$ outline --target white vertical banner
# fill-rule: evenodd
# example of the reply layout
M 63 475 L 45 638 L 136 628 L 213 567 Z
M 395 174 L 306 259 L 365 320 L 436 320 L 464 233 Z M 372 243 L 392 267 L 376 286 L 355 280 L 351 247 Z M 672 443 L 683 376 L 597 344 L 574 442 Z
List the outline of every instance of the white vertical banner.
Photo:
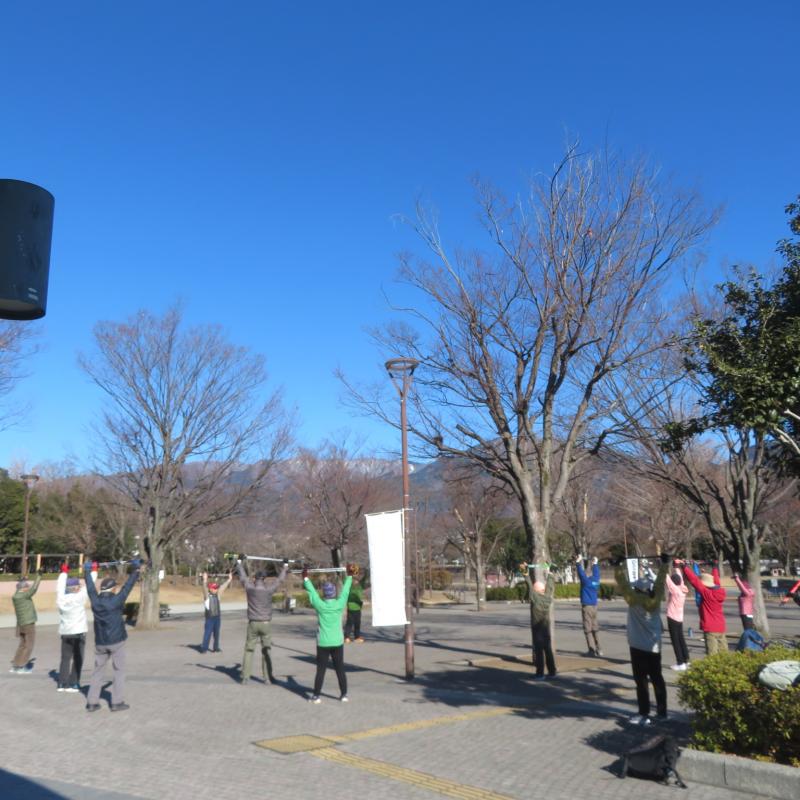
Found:
M 372 623 L 373 627 L 404 625 L 408 622 L 405 611 L 405 584 L 404 515 L 403 510 L 365 515 L 367 528 L 370 564 Z
M 632 585 L 640 578 L 640 567 L 639 558 L 626 558 L 626 564 L 627 574 L 629 583 Z

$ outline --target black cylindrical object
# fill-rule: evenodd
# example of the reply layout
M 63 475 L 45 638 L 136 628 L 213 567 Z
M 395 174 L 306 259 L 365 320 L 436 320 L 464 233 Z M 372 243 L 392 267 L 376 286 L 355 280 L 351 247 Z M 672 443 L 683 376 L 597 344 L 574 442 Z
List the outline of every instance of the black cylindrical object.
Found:
M 0 179 L 0 318 L 16 320 L 30 320 L 44 317 L 46 310 L 54 205 L 54 197 L 45 189 L 27 182 L 10 179 Z

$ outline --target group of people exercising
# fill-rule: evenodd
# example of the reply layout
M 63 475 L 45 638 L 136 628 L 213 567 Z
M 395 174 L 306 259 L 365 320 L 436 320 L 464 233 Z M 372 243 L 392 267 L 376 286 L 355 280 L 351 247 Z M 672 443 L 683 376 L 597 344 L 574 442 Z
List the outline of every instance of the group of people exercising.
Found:
M 657 573 L 647 563 L 632 582 L 621 559 L 614 573 L 617 585 L 629 608 L 626 628 L 639 712 L 629 721 L 640 726 L 652 724 L 648 683 L 653 683 L 656 703 L 656 721 L 667 718 L 667 694 L 661 666 L 661 603 L 667 596 L 666 615 L 676 662 L 671 668 L 681 672 L 688 668 L 689 656 L 683 631 L 683 611 L 689 583 L 695 591 L 707 655 L 727 649 L 723 604 L 726 597 L 716 564 L 710 573 L 701 571 L 697 564 L 661 554 Z M 68 564 L 62 565 L 56 588 L 61 654 L 57 691 L 78 692 L 88 626 L 86 603 L 90 604 L 94 618 L 95 650 L 94 667 L 87 695 L 86 711 L 97 712 L 106 665 L 110 659 L 113 669 L 110 711 L 128 710 L 125 700 L 125 644 L 127 637 L 124 615 L 124 603 L 139 577 L 140 559 L 128 562 L 132 568 L 123 586 L 110 576 L 97 583 L 98 562 L 85 562 L 85 582 L 69 575 Z M 343 647 L 347 641 L 363 642 L 360 629 L 363 587 L 353 579 L 359 575 L 358 565 L 348 565 L 341 592 L 330 580 L 324 580 L 318 590 L 309 578 L 308 569 L 301 570 L 303 585 L 318 619 L 315 681 L 309 701 L 318 705 L 328 663 L 332 663 L 338 679 L 341 703 L 348 700 Z M 284 584 L 289 570 L 289 560 L 283 560 L 279 574 L 270 580 L 262 569 L 251 576 L 245 571 L 243 556 L 236 559 L 235 568 L 247 596 L 247 630 L 239 682 L 246 685 L 251 677 L 253 655 L 257 647 L 261 655 L 262 677 L 266 685 L 274 681 L 270 652 L 273 596 Z M 546 680 L 557 675 L 551 641 L 550 624 L 555 581 L 546 564 L 544 580 L 531 580 L 530 571 L 534 565 L 519 565 L 529 588 L 536 680 Z M 32 582 L 22 577 L 13 596 L 19 643 L 9 672 L 29 675 L 37 617 L 33 599 L 42 577 L 38 573 Z M 581 616 L 589 656 L 601 657 L 597 611 L 600 586 L 600 572 L 597 557 L 590 561 L 579 556 L 575 564 L 580 584 Z M 221 596 L 234 579 L 232 570 L 222 585 L 210 580 L 205 572 L 202 577 L 203 603 L 205 620 L 201 652 L 220 652 Z M 740 575 L 733 576 L 739 590 L 739 612 L 745 634 L 753 629 L 753 589 Z M 800 580 L 792 586 L 781 602 L 800 601 Z M 343 632 L 341 618 L 346 606 L 348 618 Z

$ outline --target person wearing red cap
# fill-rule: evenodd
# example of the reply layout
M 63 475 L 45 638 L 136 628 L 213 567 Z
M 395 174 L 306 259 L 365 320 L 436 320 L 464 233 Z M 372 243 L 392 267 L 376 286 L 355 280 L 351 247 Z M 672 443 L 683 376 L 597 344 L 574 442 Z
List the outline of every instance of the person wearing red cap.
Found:
M 713 655 L 719 652 L 727 651 L 726 630 L 726 624 L 723 608 L 726 592 L 720 585 L 720 578 L 718 569 L 715 565 L 711 574 L 703 572 L 699 579 L 691 567 L 681 560 L 679 564 L 683 567 L 685 578 L 701 596 L 701 603 L 699 608 L 700 626 L 704 634 L 705 649 L 707 655 Z
M 213 634 L 213 652 L 222 652 L 219 646 L 221 619 L 220 597 L 231 584 L 233 575 L 229 572 L 227 580 L 221 586 L 215 582 L 208 582 L 208 575 L 205 571 L 202 576 L 202 584 L 204 600 L 205 625 L 203 639 L 200 652 L 205 654 L 208 650 L 210 641 Z

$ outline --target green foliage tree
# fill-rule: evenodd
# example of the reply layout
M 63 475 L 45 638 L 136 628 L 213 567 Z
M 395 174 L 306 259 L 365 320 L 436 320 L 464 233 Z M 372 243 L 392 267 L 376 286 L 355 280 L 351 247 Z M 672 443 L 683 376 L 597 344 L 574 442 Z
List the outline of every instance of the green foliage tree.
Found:
M 6 469 L 0 469 L 0 553 L 21 553 L 21 544 L 24 522 L 25 486 L 23 482 L 11 478 Z M 35 507 L 35 495 L 31 496 L 31 510 Z

